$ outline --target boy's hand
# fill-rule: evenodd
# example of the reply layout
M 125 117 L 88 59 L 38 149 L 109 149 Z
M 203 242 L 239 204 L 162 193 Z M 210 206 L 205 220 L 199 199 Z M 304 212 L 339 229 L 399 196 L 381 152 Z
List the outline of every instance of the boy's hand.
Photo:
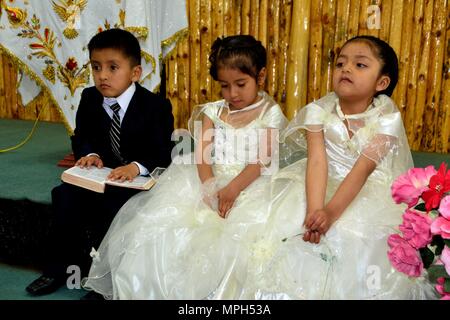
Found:
M 220 190 L 219 191 L 217 195 L 218 196 L 219 204 L 218 202 L 219 215 L 223 218 L 225 218 L 228 212 L 233 206 L 236 199 L 239 195 L 240 191 L 232 185 L 230 184 L 224 188 Z
M 124 166 L 122 166 L 118 167 L 112 170 L 110 174 L 106 177 L 110 180 L 115 181 L 117 180 L 121 182 L 128 181 L 132 182 L 134 178 L 140 174 L 139 168 L 136 164 L 132 163 L 129 164 Z
M 97 156 L 95 155 L 91 155 L 89 156 L 81 157 L 75 164 L 76 166 L 80 166 L 82 168 L 88 168 L 92 166 L 96 166 L 97 168 L 101 168 L 103 167 L 103 163 L 101 159 Z

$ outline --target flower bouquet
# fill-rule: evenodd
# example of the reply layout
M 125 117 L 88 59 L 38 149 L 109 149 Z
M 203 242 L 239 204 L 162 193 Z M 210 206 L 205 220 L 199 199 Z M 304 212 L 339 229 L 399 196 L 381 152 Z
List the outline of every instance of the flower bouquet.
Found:
M 403 221 L 399 228 L 402 234 L 393 234 L 389 236 L 388 241 L 389 248 L 388 258 L 395 269 L 409 276 L 420 277 L 426 268 L 430 282 L 436 283 L 435 289 L 441 295 L 441 299 L 450 300 L 450 171 L 443 162 L 438 171 L 432 166 L 424 168 L 412 168 L 395 180 L 391 188 L 393 200 L 398 204 L 404 203 L 408 206 L 403 215 Z

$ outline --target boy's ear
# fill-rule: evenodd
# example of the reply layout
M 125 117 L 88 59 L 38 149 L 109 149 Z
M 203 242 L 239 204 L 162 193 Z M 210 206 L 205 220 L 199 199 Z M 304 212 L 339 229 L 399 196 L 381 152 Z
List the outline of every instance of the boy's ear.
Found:
M 378 81 L 377 82 L 376 91 L 379 92 L 385 90 L 389 85 L 391 80 L 390 79 L 387 75 L 382 75 Z
M 142 73 L 142 66 L 140 65 L 136 65 L 135 67 L 134 65 L 132 72 L 132 76 L 131 80 L 134 82 L 136 82 L 140 80 Z
M 260 86 L 264 86 L 266 78 L 266 69 L 264 66 L 260 71 L 258 75 L 257 84 Z

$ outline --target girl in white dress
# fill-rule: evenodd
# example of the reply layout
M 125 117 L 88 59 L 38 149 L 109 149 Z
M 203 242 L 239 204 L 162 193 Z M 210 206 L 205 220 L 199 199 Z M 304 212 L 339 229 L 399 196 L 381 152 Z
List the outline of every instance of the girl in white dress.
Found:
M 338 56 L 333 75 L 334 92 L 298 110 L 294 118 L 281 135 L 287 145 L 295 144 L 307 148 L 307 159 L 302 159 L 282 169 L 273 177 L 272 190 L 271 216 L 260 247 L 265 248 L 266 254 L 259 264 L 259 271 L 249 278 L 242 293 L 246 298 L 278 299 L 416 299 L 435 298 L 434 288 L 424 279 L 409 278 L 393 269 L 387 257 L 387 239 L 390 234 L 395 233 L 405 208 L 395 204 L 391 198 L 390 187 L 394 179 L 413 165 L 412 159 L 399 110 L 390 98 L 398 80 L 398 64 L 395 52 L 388 44 L 377 38 L 369 36 L 358 36 L 345 43 Z
M 173 162 L 150 191 L 141 193 L 128 201 L 117 215 L 94 257 L 89 275 L 84 284 L 85 288 L 92 289 L 108 298 L 119 299 L 178 299 L 237 298 L 245 281 L 253 245 L 267 222 L 270 196 L 269 175 L 277 169 L 275 157 L 278 144 L 277 131 L 284 128 L 287 122 L 278 104 L 264 92 L 259 90 L 265 80 L 266 51 L 262 44 L 251 36 L 241 35 L 218 39 L 213 44 L 210 57 L 210 72 L 213 78 L 220 83 L 223 100 L 205 104 L 195 109 L 189 123 L 190 130 L 196 140 L 196 153 L 185 153 L 174 158 Z

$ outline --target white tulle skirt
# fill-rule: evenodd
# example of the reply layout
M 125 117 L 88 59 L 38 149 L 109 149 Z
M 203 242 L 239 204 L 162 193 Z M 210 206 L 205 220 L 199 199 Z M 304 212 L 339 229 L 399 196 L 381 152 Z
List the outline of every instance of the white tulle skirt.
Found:
M 88 278 L 84 282 L 84 287 L 99 292 L 107 298 L 120 299 L 229 299 L 238 298 L 246 278 L 251 248 L 258 240 L 267 222 L 270 197 L 269 176 L 261 176 L 240 194 L 225 220 L 201 201 L 201 187 L 196 165 L 173 163 L 163 174 L 156 185 L 150 191 L 141 193 L 130 199 L 120 210 L 101 244 L 93 261 Z M 242 170 L 243 166 L 214 166 L 214 170 L 219 186 L 224 186 Z M 187 156 L 184 162 L 192 158 Z
M 92 267 L 83 287 L 94 290 L 109 298 L 122 299 L 437 299 L 434 288 L 423 278 L 410 278 L 393 270 L 387 257 L 387 237 L 396 231 L 401 221 L 402 207 L 393 203 L 387 183 L 369 180 L 345 212 L 317 245 L 304 242 L 301 235 L 306 208 L 305 181 L 306 160 L 301 160 L 281 170 L 274 177 L 262 176 L 253 182 L 238 198 L 227 218 L 223 219 L 202 201 L 196 165 L 172 164 L 161 177 L 155 187 L 130 199 L 118 213 L 94 258 Z M 241 171 L 243 167 L 217 166 L 213 169 L 220 185 L 224 186 Z M 328 198 L 336 191 L 339 181 L 331 176 L 328 182 Z
M 305 178 L 306 166 L 306 159 L 297 162 L 279 171 L 271 183 L 272 195 L 270 217 L 265 229 L 266 257 L 258 262 L 258 271 L 250 274 L 242 292 L 242 296 L 249 299 L 433 299 L 437 298 L 434 288 L 425 278 L 410 278 L 394 270 L 387 257 L 388 246 L 387 239 L 389 235 L 396 232 L 404 209 L 393 202 L 390 195 L 390 188 L 381 181 L 373 181 L 369 179 L 361 191 L 344 213 L 321 240 L 319 244 L 304 242 L 301 235 L 304 231 L 302 226 L 306 210 Z M 331 176 L 328 180 L 327 198 L 331 197 L 339 185 L 339 181 Z

